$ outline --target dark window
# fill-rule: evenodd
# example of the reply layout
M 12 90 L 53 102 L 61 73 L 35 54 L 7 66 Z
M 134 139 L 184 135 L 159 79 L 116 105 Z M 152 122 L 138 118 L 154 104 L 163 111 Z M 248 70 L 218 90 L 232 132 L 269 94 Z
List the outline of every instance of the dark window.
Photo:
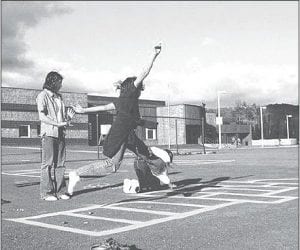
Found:
M 154 129 L 150 129 L 146 128 L 146 139 L 149 140 L 156 140 L 156 130 Z
M 41 130 L 41 126 L 39 125 L 37 125 L 37 135 L 40 136 Z
M 20 126 L 19 127 L 19 137 L 29 137 L 29 132 L 30 126 L 28 125 L 22 125 Z

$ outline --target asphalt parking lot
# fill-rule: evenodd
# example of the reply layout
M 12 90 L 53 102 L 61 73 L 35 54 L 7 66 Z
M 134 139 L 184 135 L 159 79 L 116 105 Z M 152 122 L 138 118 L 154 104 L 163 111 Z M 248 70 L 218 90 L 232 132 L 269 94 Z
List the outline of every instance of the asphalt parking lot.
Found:
M 124 178 L 136 178 L 132 168 L 133 158 L 126 158 L 119 172 L 112 174 L 103 173 L 99 176 L 85 176 L 76 187 L 73 198 L 66 201 L 47 202 L 39 200 L 39 149 L 25 148 L 2 147 L 2 249 L 90 249 L 92 245 L 111 238 L 134 249 L 252 249 L 298 249 L 299 244 L 298 239 L 298 147 L 278 148 L 260 148 L 220 150 L 215 154 L 196 154 L 175 156 L 174 161 L 176 166 L 170 169 L 170 178 L 180 187 L 175 190 L 164 189 L 152 192 L 136 194 L 126 194 L 121 191 Z M 68 171 L 94 160 L 98 152 L 76 148 L 68 150 L 66 167 Z

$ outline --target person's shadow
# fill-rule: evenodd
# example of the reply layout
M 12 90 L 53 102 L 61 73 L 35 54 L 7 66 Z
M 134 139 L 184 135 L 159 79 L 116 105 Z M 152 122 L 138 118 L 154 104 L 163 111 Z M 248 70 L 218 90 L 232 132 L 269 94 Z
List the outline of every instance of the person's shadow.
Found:
M 122 200 L 116 203 L 123 203 L 135 201 L 152 201 L 156 200 L 165 199 L 169 197 L 177 195 L 181 195 L 181 194 L 186 197 L 189 197 L 205 188 L 216 188 L 221 187 L 217 185 L 224 181 L 230 180 L 239 179 L 252 176 L 253 175 L 247 175 L 249 176 L 229 177 L 220 177 L 207 181 L 201 182 L 202 178 L 185 179 L 173 183 L 177 186 L 177 188 L 172 190 L 172 191 L 165 193 L 160 196 L 148 197 L 142 197 L 131 199 Z M 165 185 L 159 190 L 168 190 Z M 147 194 L 147 192 L 144 193 Z M 199 184 L 201 185 L 196 185 Z
M 110 185 L 102 185 L 98 187 L 96 187 L 98 186 L 89 188 L 82 190 L 76 191 L 73 193 L 72 197 L 86 193 L 93 192 L 101 190 L 104 190 L 110 188 L 114 188 L 123 186 L 123 182 L 119 183 L 118 183 Z
M 123 181 L 122 183 L 118 183 L 110 185 L 102 185 L 89 188 L 87 188 L 83 190 L 78 191 L 74 191 L 72 197 L 82 194 L 92 192 L 94 192 L 110 188 L 114 188 L 123 186 Z M 111 173 L 104 175 L 86 175 L 79 177 L 82 179 L 90 179 L 101 178 L 105 177 L 109 175 L 111 175 Z M 173 175 L 181 173 L 182 172 L 173 172 L 168 175 Z M 164 188 L 166 187 L 161 187 Z

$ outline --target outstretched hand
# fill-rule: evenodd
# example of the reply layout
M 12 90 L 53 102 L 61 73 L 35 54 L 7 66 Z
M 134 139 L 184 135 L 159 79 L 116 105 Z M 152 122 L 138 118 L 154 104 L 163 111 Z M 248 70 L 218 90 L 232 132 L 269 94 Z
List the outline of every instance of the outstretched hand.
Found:
M 159 43 L 154 47 L 155 51 L 155 55 L 158 56 L 160 53 L 162 48 L 162 44 L 160 43 Z
M 75 113 L 75 110 L 72 108 L 74 107 L 70 108 L 67 108 L 67 114 L 68 120 L 70 120 L 74 117 Z
M 72 106 L 72 107 L 76 113 L 84 113 L 84 108 L 82 108 L 82 106 L 78 104 L 76 106 Z

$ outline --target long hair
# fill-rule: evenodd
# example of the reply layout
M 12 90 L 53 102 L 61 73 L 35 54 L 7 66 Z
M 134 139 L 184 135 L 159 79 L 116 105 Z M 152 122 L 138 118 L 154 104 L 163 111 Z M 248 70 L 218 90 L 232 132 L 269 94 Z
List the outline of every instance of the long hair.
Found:
M 45 79 L 45 81 L 43 85 L 43 89 L 47 89 L 55 93 L 57 93 L 59 89 L 58 88 L 58 82 L 61 80 L 63 80 L 63 78 L 58 72 L 52 71 L 48 73 Z
M 168 149 L 164 149 L 168 154 L 170 158 L 170 163 L 174 162 L 173 161 L 173 153 Z

